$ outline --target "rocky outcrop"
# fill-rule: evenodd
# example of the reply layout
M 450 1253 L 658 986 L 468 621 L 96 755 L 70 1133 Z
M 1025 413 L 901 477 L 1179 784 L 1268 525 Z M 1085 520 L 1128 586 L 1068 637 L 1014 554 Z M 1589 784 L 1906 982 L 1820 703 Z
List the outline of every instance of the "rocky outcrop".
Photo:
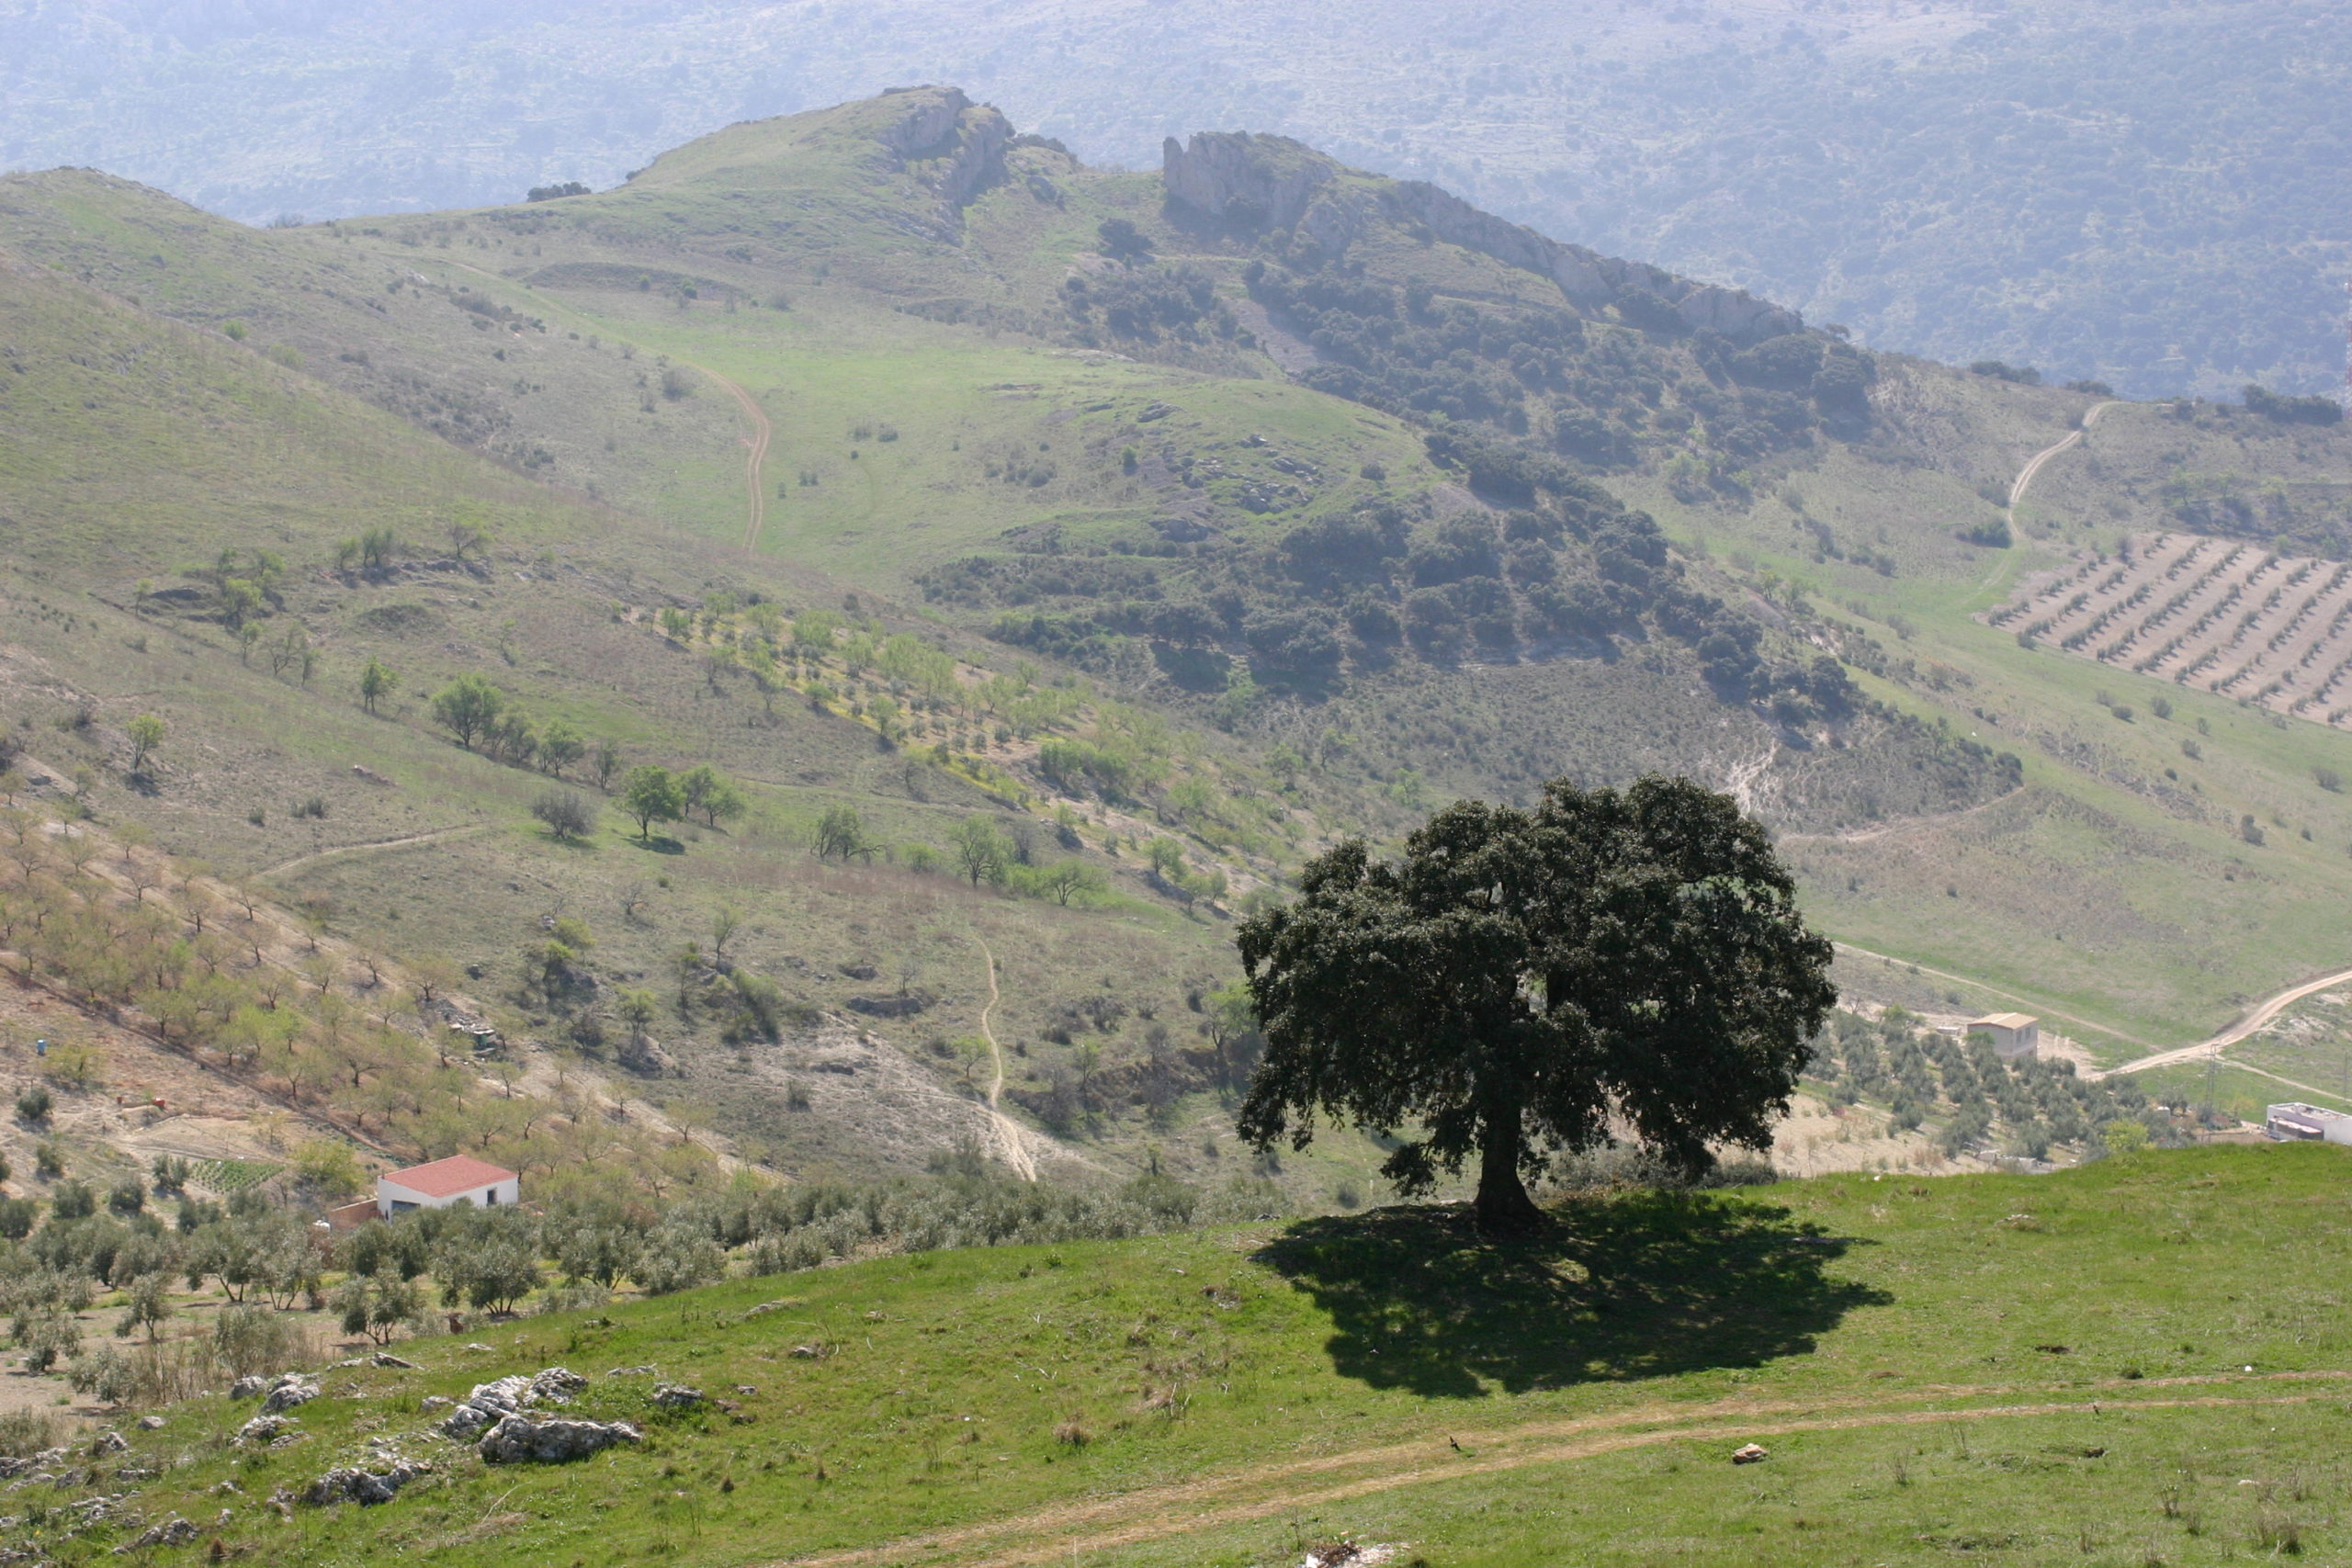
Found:
M 588 1383 L 586 1378 L 558 1366 L 529 1376 L 517 1374 L 476 1386 L 440 1424 L 445 1436 L 462 1440 L 503 1419 L 538 1406 L 565 1404 Z
M 484 1461 L 493 1463 L 531 1462 L 557 1463 L 587 1457 L 616 1444 L 641 1441 L 639 1430 L 630 1423 L 540 1418 L 529 1414 L 517 1414 L 503 1418 L 481 1438 L 479 1449 Z
M 1293 139 L 1244 132 L 1200 132 L 1187 145 L 1170 136 L 1163 143 L 1163 181 L 1169 196 L 1206 216 L 1253 228 L 1293 228 L 1305 215 L 1315 191 L 1336 177 L 1340 165 Z
M 266 1415 L 274 1415 L 322 1397 L 322 1391 L 318 1383 L 297 1373 L 287 1373 L 269 1387 L 263 1398 L 262 1411 Z
M 370 1506 L 390 1501 L 401 1486 L 432 1472 L 431 1464 L 401 1459 L 379 1472 L 355 1467 L 336 1467 L 317 1477 L 300 1494 L 300 1502 L 312 1506 L 325 1506 L 348 1501 Z
M 161 1546 L 182 1546 L 193 1542 L 199 1533 L 197 1525 L 175 1514 L 151 1527 L 130 1541 L 115 1549 L 116 1555 L 143 1551 Z
M 299 1425 L 295 1418 L 277 1414 L 263 1414 L 255 1416 L 240 1427 L 233 1438 L 238 1446 L 248 1447 L 269 1444 Z
M 1014 135 L 1010 122 L 993 107 L 974 105 L 961 90 L 953 86 L 907 89 L 884 96 L 899 107 L 899 117 L 877 133 L 877 140 L 895 156 L 898 166 L 913 174 L 941 197 L 944 216 L 952 220 L 976 196 L 1006 177 L 1004 154 Z
M 656 1385 L 649 1396 L 651 1403 L 663 1407 L 683 1410 L 699 1407 L 707 1398 L 701 1390 L 686 1385 L 663 1382 Z
M 1204 132 L 1183 144 L 1170 137 L 1163 147 L 1163 182 L 1170 197 L 1204 215 L 1251 230 L 1291 230 L 1329 256 L 1340 255 L 1382 220 L 1411 228 L 1553 281 L 1570 304 L 1589 312 L 1649 296 L 1669 308 L 1688 330 L 1714 332 L 1744 344 L 1804 329 L 1801 315 L 1740 290 L 1702 283 L 1642 263 L 1604 256 L 1581 246 L 1561 243 L 1481 209 L 1432 184 L 1356 175 L 1322 153 L 1283 137 Z

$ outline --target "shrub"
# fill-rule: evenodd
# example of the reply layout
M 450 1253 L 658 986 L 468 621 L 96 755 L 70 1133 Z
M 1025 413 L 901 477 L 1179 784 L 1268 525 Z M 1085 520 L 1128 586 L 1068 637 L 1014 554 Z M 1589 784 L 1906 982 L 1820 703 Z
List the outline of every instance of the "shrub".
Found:
M 96 1194 L 86 1183 L 75 1180 L 61 1182 L 54 1190 L 51 1199 L 51 1220 L 67 1221 L 86 1218 L 96 1213 L 97 1202 Z
M 2324 766 L 2314 769 L 2315 781 L 2323 790 L 2332 793 L 2340 793 L 2344 787 L 2341 774 L 2334 769 Z
M 531 807 L 532 815 L 546 826 L 558 840 L 567 841 L 582 839 L 593 831 L 594 818 L 589 805 L 582 795 L 568 790 L 550 790 L 540 795 Z
M 51 1092 L 45 1086 L 34 1085 L 20 1092 L 15 1102 L 16 1113 L 28 1123 L 39 1124 L 47 1121 L 53 1110 L 54 1100 Z
M 268 1306 L 249 1303 L 227 1305 L 215 1319 L 211 1337 L 211 1353 L 230 1377 L 268 1375 L 293 1368 L 305 1359 L 306 1346 L 298 1322 Z
M 145 1207 L 148 1194 L 145 1183 L 137 1176 L 127 1176 L 114 1184 L 107 1193 L 107 1207 L 116 1214 L 127 1216 L 141 1213 Z
M 56 1446 L 59 1435 L 57 1419 L 47 1413 L 28 1408 L 0 1413 L 0 1457 L 26 1459 Z
M 693 1234 L 679 1226 L 668 1226 L 650 1236 L 632 1270 L 634 1279 L 650 1295 L 660 1295 L 701 1286 L 720 1278 L 725 1272 L 725 1256 L 707 1235 Z

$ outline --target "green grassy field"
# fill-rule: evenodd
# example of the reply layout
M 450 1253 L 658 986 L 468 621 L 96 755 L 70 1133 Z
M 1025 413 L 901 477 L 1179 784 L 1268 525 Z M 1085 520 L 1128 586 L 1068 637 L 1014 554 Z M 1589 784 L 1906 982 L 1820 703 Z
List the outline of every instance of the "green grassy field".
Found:
M 2336 1453 L 2352 1356 L 2341 1311 L 2346 1154 L 2320 1145 L 2145 1152 L 2047 1178 L 1830 1178 L 1728 1195 L 1626 1194 L 1570 1202 L 1543 1242 L 1498 1248 L 1472 1242 L 1453 1211 L 1406 1209 L 1134 1242 L 895 1257 L 576 1314 L 528 1318 L 398 1347 L 424 1370 L 331 1369 L 326 1397 L 298 1411 L 308 1441 L 241 1454 L 224 1441 L 251 1411 L 211 1398 L 176 1408 L 116 1464 L 164 1472 L 141 1489 L 140 1508 L 210 1520 L 222 1480 L 255 1499 L 387 1444 L 437 1468 L 383 1507 L 297 1508 L 290 1523 L 236 1497 L 217 1533 L 228 1550 L 350 1563 L 401 1554 L 470 1563 L 677 1562 L 1272 1563 L 1340 1534 L 1407 1544 L 1430 1563 L 1915 1561 L 2211 1562 L 2298 1549 L 2321 1561 L 2342 1551 L 2347 1479 Z M 420 1399 L 560 1363 L 592 1379 L 574 1414 L 643 1422 L 646 1441 L 570 1467 L 489 1467 L 425 1430 Z M 737 1405 L 669 1416 L 646 1402 L 656 1374 Z M 1772 1451 L 1761 1466 L 1734 1468 L 1729 1451 L 1752 1440 Z

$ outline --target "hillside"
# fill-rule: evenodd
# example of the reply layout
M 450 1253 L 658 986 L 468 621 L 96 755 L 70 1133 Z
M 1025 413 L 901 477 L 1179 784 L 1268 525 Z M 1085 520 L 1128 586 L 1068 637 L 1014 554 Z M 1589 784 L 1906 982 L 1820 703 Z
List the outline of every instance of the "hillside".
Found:
M 577 1052 L 748 1156 L 797 1171 L 910 1169 L 961 1136 L 1013 1137 L 973 1101 L 1001 1065 L 1006 1110 L 1025 1102 L 1063 1133 L 1097 1136 L 1115 1167 L 1150 1140 L 1215 1169 L 1214 1129 L 1191 1130 L 1216 1074 L 1237 1069 L 1193 1029 L 1231 968 L 1213 921 L 1187 912 L 1223 854 L 1234 875 L 1314 829 L 1312 816 L 1250 801 L 1248 766 L 1224 745 L 1019 668 L 982 669 L 842 604 L 844 594 L 557 494 L 442 445 L 223 336 L 196 333 L 30 267 L 8 274 L 6 475 L 6 716 L 26 750 L 18 786 L 36 813 L 146 837 L 182 864 L 271 891 L 318 928 L 453 974 L 554 1075 Z M 1193 790 L 1202 804 L 1186 850 L 1154 865 L 1144 850 L 1167 829 L 1103 805 L 1061 817 L 1002 769 L 1053 736 Z M 739 815 L 639 830 L 601 802 L 639 764 L 717 765 L 742 795 Z M 462 674 L 491 679 L 521 726 L 462 750 L 433 718 L 432 696 Z M 587 805 L 586 835 L 559 839 L 531 815 L 550 794 Z M 951 849 L 968 822 L 995 857 L 978 888 L 959 877 Z M 346 531 L 392 534 L 383 565 L 336 558 Z M 164 727 L 153 761 L 133 766 L 130 728 L 141 716 Z M 398 681 L 370 714 L 356 683 L 373 660 Z M 852 814 L 822 858 L 812 830 L 839 807 Z M 453 554 L 452 523 L 496 539 Z M 1310 1160 L 1296 1175 L 1326 1196 L 1330 1171 Z M 599 788 L 595 755 L 609 743 L 616 766 Z M 1082 869 L 1057 893 L 1046 880 L 1062 864 Z
M 2294 391 L 2324 390 L 2340 374 L 2346 31 L 2337 8 L 2304 1 L 1893 6 L 1714 0 L 1670 6 L 1397 5 L 1164 6 L 1132 0 L 1077 7 L 1044 0 L 956 11 L 889 0 L 850 12 L 812 0 L 661 10 L 607 1 L 544 6 L 418 0 L 365 11 L 300 0 L 258 10 L 108 0 L 0 9 L 0 167 L 104 166 L 246 221 L 476 206 L 573 180 L 608 187 L 662 151 L 730 122 L 809 109 L 908 82 L 954 80 L 1093 162 L 1149 168 L 1164 135 L 1224 125 L 1282 132 L 1395 175 L 1433 180 L 1489 209 L 1606 252 L 1642 256 L 1849 323 L 1870 344 L 1965 363 L 1992 356 L 2040 366 L 2054 381 L 2096 376 L 2135 396 L 2231 392 L 2252 378 Z
M 478 1341 L 435 1337 L 396 1343 L 400 1366 L 346 1360 L 267 1438 L 234 1437 L 256 1407 L 212 1393 L 175 1404 L 117 1455 L 52 1457 L 70 1471 L 25 1538 L 65 1560 L 128 1541 L 177 1516 L 226 1555 L 300 1551 L 316 1563 L 374 1562 L 397 1550 L 497 1562 L 1272 1562 L 1346 1536 L 1429 1563 L 1722 1562 L 2123 1560 L 2190 1563 L 2340 1552 L 2346 1497 L 2333 1456 L 2346 1347 L 2335 1314 L 2344 1152 L 2310 1145 L 2142 1153 L 2051 1178 L 1826 1179 L 1736 1195 L 1596 1190 L 1563 1208 L 1545 1240 L 1501 1250 L 1467 1243 L 1451 1210 L 1409 1210 L 1126 1241 L 924 1253 L 513 1321 Z M 633 1422 L 639 1437 L 577 1465 L 490 1464 L 435 1429 L 478 1383 L 560 1365 L 581 1377 L 560 1419 Z M 406 1480 L 379 1506 L 303 1502 L 311 1482 L 340 1464 Z M 1754 1469 L 1725 1462 L 1745 1443 L 1770 1450 Z M 117 1499 L 88 1520 L 75 1502 L 103 1490 Z
M 2108 405 L 2087 441 L 2044 460 L 2014 518 L 2003 510 L 2020 469 L 2101 404 L 2098 396 L 1862 351 L 1765 301 L 1565 244 L 1278 138 L 1210 135 L 1170 146 L 1159 177 L 1093 169 L 952 89 L 923 89 L 726 130 L 662 156 L 617 190 L 479 211 L 251 231 L 112 177 L 68 171 L 0 180 L 0 243 L 101 289 L 119 321 L 177 320 L 220 362 L 344 394 L 482 458 L 505 506 L 560 509 L 494 531 L 512 560 L 456 598 L 305 582 L 305 634 L 422 660 L 401 743 L 426 745 L 424 691 L 483 663 L 530 707 L 680 760 L 702 756 L 773 795 L 780 840 L 806 833 L 829 797 L 865 811 L 877 852 L 987 805 L 1025 863 L 1076 849 L 1171 925 L 1165 984 L 1125 998 L 1124 1058 L 1229 975 L 1209 909 L 1245 899 L 1332 830 L 1395 831 L 1450 792 L 1521 796 L 1553 772 L 1606 780 L 1665 766 L 1733 786 L 1785 835 L 1817 919 L 1857 951 L 1846 980 L 1864 998 L 2041 1010 L 2108 1062 L 2199 1036 L 2251 998 L 2343 960 L 2324 910 L 2344 895 L 2352 824 L 2319 779 L 2352 765 L 2324 727 L 2266 728 L 2226 702 L 2168 686 L 2207 762 L 2193 773 L 2147 722 L 2154 697 L 1980 620 L 2025 581 L 2139 525 L 2334 543 L 2334 478 L 2352 469 L 2342 426 L 2198 405 Z M 958 1019 L 896 1027 L 952 1078 L 987 978 L 962 938 L 913 935 L 1002 898 L 891 929 L 852 916 L 865 865 L 842 869 L 843 902 L 757 960 L 820 1011 L 863 993 L 822 976 L 912 943 L 906 987 L 963 997 Z M 1045 1063 L 1020 1093 L 1065 1106 L 1073 964 L 1054 958 L 995 1017 Z M 180 547 L 98 563 L 80 525 L 40 533 L 45 567 L 128 605 L 141 574 L 197 566 Z M 590 914 L 613 975 L 651 984 L 663 947 Z M 580 881 L 506 874 L 598 908 L 633 876 L 566 855 Z M 350 909 L 372 862 L 305 863 L 288 875 Z M 733 857 L 668 946 L 772 874 Z M 454 537 L 433 485 L 396 479 L 410 539 Z M 197 852 L 271 864 L 232 811 Z M 179 626 L 220 626 L 221 605 L 195 587 L 168 603 Z M 495 838 L 418 847 L 419 863 L 468 866 Z M 454 953 L 514 922 L 488 915 L 429 937 Z M 82 439 L 92 410 L 40 402 L 63 444 Z M 855 594 L 842 621 L 805 637 L 786 626 Z M 1874 953 L 1954 977 L 1928 995 Z M 698 609 L 683 635 L 650 636 L 664 609 Z M 400 834 L 361 818 L 322 845 Z M 500 768 L 517 816 L 539 784 Z M 51 364 L 92 356 L 48 327 Z M 774 747 L 838 759 L 781 769 Z M 305 547 L 328 567 L 338 525 Z

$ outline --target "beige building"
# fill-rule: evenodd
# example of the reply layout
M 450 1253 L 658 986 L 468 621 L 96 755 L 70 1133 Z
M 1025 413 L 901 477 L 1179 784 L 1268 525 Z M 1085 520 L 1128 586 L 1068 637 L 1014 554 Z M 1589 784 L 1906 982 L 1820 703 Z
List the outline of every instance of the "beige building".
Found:
M 2038 1019 L 2030 1015 L 2011 1012 L 1984 1016 L 1971 1021 L 1965 1026 L 1965 1035 L 1983 1033 L 1990 1037 L 1996 1054 L 2006 1062 L 2032 1057 L 2037 1055 L 2039 1040 Z

